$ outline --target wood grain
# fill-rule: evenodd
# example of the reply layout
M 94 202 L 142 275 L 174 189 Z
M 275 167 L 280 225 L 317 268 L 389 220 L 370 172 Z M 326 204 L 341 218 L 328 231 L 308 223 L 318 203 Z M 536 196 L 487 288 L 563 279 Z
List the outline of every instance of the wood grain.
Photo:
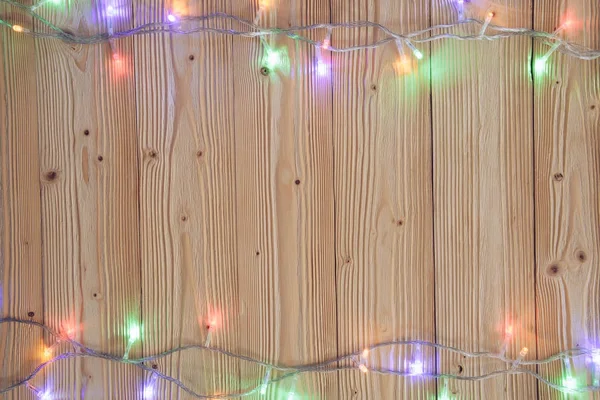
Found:
M 208 333 L 207 326 L 211 319 L 216 319 L 217 325 L 211 336 L 210 345 L 235 351 L 240 331 L 238 325 L 238 288 L 236 242 L 235 149 L 234 145 L 232 51 L 230 37 L 207 35 L 180 36 L 159 35 L 136 38 L 135 60 L 137 89 L 137 116 L 139 123 L 139 157 L 141 161 L 140 208 L 142 263 L 142 298 L 145 333 L 144 352 L 155 353 L 185 344 L 203 344 Z M 234 392 L 240 388 L 238 363 L 228 359 L 216 357 L 207 352 L 188 352 L 159 361 L 158 368 L 164 373 L 177 377 L 198 393 L 215 393 Z M 207 1 L 199 4 L 172 3 L 173 11 L 182 16 L 206 14 L 217 11 L 230 12 L 226 1 Z M 136 25 L 164 18 L 162 2 L 136 2 Z M 189 398 L 173 386 L 160 385 L 158 398 Z
M 201 34 L 139 36 L 112 43 L 123 61 L 114 63 L 109 45 L 73 46 L 57 40 L 35 40 L 0 28 L 0 308 L 2 316 L 31 317 L 61 331 L 73 326 L 75 338 L 96 349 L 119 355 L 126 349 L 128 327 L 135 322 L 143 325 L 143 340 L 133 346 L 132 357 L 153 354 L 181 345 L 205 343 L 209 321 L 216 320 L 210 345 L 287 366 L 309 364 L 359 350 L 367 344 L 396 339 L 424 339 L 473 351 L 500 350 L 507 323 L 516 332 L 507 349 L 509 357 L 528 346 L 530 360 L 575 347 L 600 347 L 600 304 L 598 258 L 600 250 L 600 61 L 588 62 L 553 54 L 544 73 L 535 75 L 531 64 L 547 47 L 526 37 L 492 42 L 441 41 L 418 46 L 426 56 L 407 73 L 397 66 L 398 52 L 395 46 L 323 57 L 330 70 L 319 77 L 314 47 L 282 36 L 268 40 L 270 46 L 287 50 L 282 68 L 261 71 L 265 47 L 256 39 Z M 272 0 L 259 23 L 269 27 L 370 20 L 405 33 L 457 18 L 452 1 L 419 1 Z M 272 385 L 265 396 L 255 395 L 251 399 L 283 399 L 292 390 L 301 398 L 430 399 L 442 390 L 446 382 L 345 371 L 333 374 L 310 373 Z M 600 49 L 600 5 L 594 0 L 480 1 L 466 2 L 467 16 L 480 18 L 492 7 L 496 24 L 553 31 L 568 14 L 577 24 L 565 37 L 587 46 Z M 64 398 L 142 399 L 141 385 L 150 378 L 133 367 L 96 359 L 54 364 L 32 382 Z M 189 351 L 160 359 L 155 366 L 199 393 L 216 394 L 247 389 L 262 381 L 266 369 L 202 351 Z M 208 0 L 202 2 L 139 0 L 116 3 L 115 29 L 165 19 L 166 9 L 181 16 L 225 12 L 253 21 L 259 2 Z M 35 329 L 0 325 L 1 388 L 24 377 L 40 362 L 43 346 L 52 342 Z M 459 399 L 540 399 L 569 397 L 525 376 L 509 376 L 479 383 L 450 381 L 447 388 Z M 83 35 L 107 31 L 105 5 L 71 2 L 67 8 L 43 6 L 39 12 L 60 26 Z M 422 350 L 427 371 L 480 375 L 505 366 Z M 373 351 L 367 361 L 370 367 L 406 369 L 417 348 Z M 577 376 L 580 384 L 591 384 L 584 358 L 567 365 L 559 362 L 538 369 L 542 375 L 560 384 L 565 371 Z M 376 31 L 335 30 L 332 45 L 350 45 L 383 38 Z M 159 381 L 156 398 L 194 398 L 170 384 Z M 25 387 L 0 397 L 8 399 L 34 398 Z M 2 8 L 2 16 L 28 26 L 32 23 Z M 323 40 L 326 31 L 309 32 L 313 40 Z M 213 26 L 242 29 L 229 22 Z
M 44 321 L 41 245 L 41 215 L 38 146 L 38 130 L 37 105 L 34 100 L 37 92 L 35 81 L 35 69 L 28 66 L 35 64 L 34 39 L 4 29 L 2 33 L 0 72 L 0 252 L 0 309 L 2 314 L 26 318 L 31 311 L 34 316 L 30 319 L 40 322 Z M 42 335 L 39 330 L 4 324 L 0 327 L 0 356 L 2 363 L 0 370 L 0 387 L 5 387 L 23 379 L 40 361 Z M 3 399 L 28 399 L 32 397 L 29 389 L 21 388 L 2 396 Z M 24 25 L 31 22 L 21 18 L 18 22 Z M 43 383 L 43 379 L 36 379 L 35 384 Z M 3 13 L 8 11 L 2 6 Z
M 72 329 L 74 338 L 97 350 L 123 355 L 126 344 L 128 323 L 140 320 L 140 280 L 138 205 L 138 162 L 136 154 L 136 123 L 132 99 L 134 94 L 131 55 L 132 40 L 119 41 L 115 48 L 124 55 L 122 65 L 114 64 L 109 46 L 73 46 L 54 40 L 36 41 L 37 69 L 39 128 L 39 146 L 42 212 L 41 219 L 45 322 L 56 330 L 62 332 Z M 62 398 L 137 398 L 136 385 L 131 384 L 142 377 L 138 370 L 104 361 L 72 360 L 51 365 L 45 383 L 52 386 L 53 395 Z M 37 10 L 43 15 L 66 29 L 91 34 L 105 31 L 106 27 L 96 21 L 105 21 L 102 10 L 88 7 L 65 9 L 60 6 L 47 5 Z M 124 29 L 132 23 L 125 8 L 118 8 L 121 22 L 116 22 L 115 29 Z M 59 351 L 70 350 L 65 346 L 60 346 Z
M 432 79 L 435 229 L 436 307 L 436 337 L 438 342 L 471 351 L 500 351 L 504 341 L 506 325 L 513 325 L 514 336 L 508 344 L 507 355 L 515 358 L 522 347 L 528 347 L 532 359 L 536 354 L 535 310 L 533 172 L 532 123 L 532 86 L 529 67 L 532 40 L 525 38 L 492 42 L 466 42 L 446 41 L 433 43 L 431 59 Z M 454 381 L 449 383 L 449 390 L 459 398 L 535 398 L 536 386 L 533 379 L 515 376 L 488 380 L 478 383 Z M 531 26 L 531 3 L 521 1 L 502 1 L 491 4 L 474 2 L 467 5 L 467 16 L 482 19 L 489 7 L 495 12 L 494 23 L 506 26 Z M 441 371 L 469 376 L 482 374 L 505 366 L 500 363 L 471 361 L 455 356 L 439 353 Z M 456 18 L 456 10 L 447 3 L 436 3 L 432 11 L 432 25 Z
M 539 356 L 544 357 L 557 352 L 577 347 L 600 347 L 600 274 L 598 267 L 600 248 L 600 197 L 599 193 L 600 171 L 600 61 L 586 62 L 555 54 L 548 61 L 546 71 L 536 77 L 534 118 L 535 136 L 536 229 L 538 334 Z M 536 2 L 535 28 L 551 31 L 564 22 L 566 15 L 575 21 L 575 27 L 563 33 L 568 40 L 596 48 L 600 47 L 600 3 L 589 0 L 567 1 L 551 1 L 541 0 Z M 592 384 L 585 358 L 580 358 L 573 363 L 558 362 L 539 369 L 541 374 L 561 385 L 563 377 L 573 375 L 581 386 Z M 540 398 L 550 399 L 571 397 L 539 384 Z M 537 44 L 534 53 L 540 55 L 547 51 L 547 47 Z
M 432 225 L 431 135 L 429 93 L 429 69 L 426 62 L 414 67 L 414 71 L 406 75 L 394 68 L 400 56 L 393 43 L 384 49 L 334 55 L 334 102 L 333 113 L 335 162 L 334 166 L 336 210 L 336 278 L 338 314 L 338 345 L 340 353 L 354 352 L 371 343 L 412 338 L 434 340 L 433 234 Z M 429 18 L 429 2 L 360 2 L 332 1 L 333 22 L 368 20 L 380 23 L 396 31 L 406 32 L 427 27 Z M 340 373 L 340 398 L 430 398 L 435 392 L 434 381 L 405 378 L 384 377 L 352 371 Z M 398 350 L 385 349 L 371 355 L 368 361 L 373 367 L 406 369 L 403 359 L 417 357 L 415 347 Z M 340 31 L 333 41 L 334 46 L 371 42 L 383 38 L 374 31 Z M 435 363 L 431 353 L 423 352 L 424 362 L 429 371 L 435 371 Z
M 286 66 L 263 75 L 260 71 L 264 50 L 258 41 L 234 39 L 235 68 L 236 185 L 237 189 L 238 253 L 240 317 L 240 347 L 245 353 L 269 361 L 284 364 L 307 364 L 336 357 L 336 319 L 335 288 L 333 170 L 331 80 L 316 75 L 314 48 L 280 37 L 268 41 L 273 48 L 287 48 Z M 268 27 L 299 25 L 329 21 L 329 2 L 322 0 L 272 2 L 259 22 Z M 334 374 L 308 374 L 295 380 L 285 380 L 268 389 L 267 398 L 286 398 L 288 391 L 295 391 L 300 398 L 337 398 L 337 380 Z M 243 381 L 254 384 L 262 379 L 265 370 L 246 366 L 241 372 Z M 231 11 L 250 20 L 254 19 L 256 9 L 239 4 Z

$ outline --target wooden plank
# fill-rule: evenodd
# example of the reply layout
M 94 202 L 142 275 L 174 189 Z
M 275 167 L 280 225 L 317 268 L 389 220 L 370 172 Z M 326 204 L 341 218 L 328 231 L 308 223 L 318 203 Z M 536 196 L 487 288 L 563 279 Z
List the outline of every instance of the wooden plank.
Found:
M 433 43 L 431 55 L 433 120 L 436 294 L 436 334 L 438 342 L 470 351 L 486 351 L 499 352 L 505 339 L 505 328 L 512 324 L 514 335 L 508 344 L 507 355 L 515 358 L 522 347 L 528 347 L 530 358 L 536 357 L 533 204 L 533 162 L 531 117 L 532 113 L 530 70 L 531 39 L 519 38 L 492 42 L 462 42 L 445 40 Z M 535 398 L 536 386 L 532 378 L 511 376 L 492 379 L 477 383 L 461 381 L 449 381 L 449 389 L 460 398 Z M 440 372 L 471 376 L 507 368 L 500 362 L 470 360 L 440 352 Z M 494 23 L 503 26 L 526 27 L 531 25 L 531 1 L 508 1 L 493 3 Z M 457 10 L 446 2 L 434 2 L 432 24 L 457 21 Z M 466 16 L 483 20 L 489 9 L 474 2 L 466 5 Z M 460 33 L 477 32 L 480 26 L 471 30 L 467 27 Z
M 38 104 L 40 127 L 40 173 L 42 184 L 42 254 L 44 262 L 44 298 L 46 322 L 56 330 L 73 329 L 74 338 L 89 347 L 119 355 L 123 353 L 126 346 L 128 325 L 140 319 L 140 266 L 138 242 L 138 172 L 134 104 L 134 82 L 130 55 L 133 41 L 125 39 L 114 47 L 124 54 L 122 64 L 114 64 L 108 44 L 93 46 L 72 45 L 56 40 L 41 40 L 36 43 L 38 96 L 29 100 Z M 47 382 L 53 386 L 54 395 L 66 398 L 135 398 L 141 374 L 137 369 L 99 360 L 78 360 L 52 365 L 48 370 Z M 50 2 L 37 11 L 59 26 L 81 35 L 107 31 L 105 10 L 86 7 L 54 6 Z M 127 5 L 114 2 L 118 14 L 114 30 L 124 29 L 132 23 Z M 62 345 L 61 351 L 70 350 Z
M 537 75 L 535 81 L 535 145 L 537 292 L 539 356 L 543 358 L 561 351 L 577 347 L 600 348 L 600 272 L 598 268 L 598 255 L 600 251 L 600 197 L 599 193 L 600 169 L 600 62 L 579 60 L 556 53 L 549 60 L 545 71 Z M 535 29 L 553 31 L 568 18 L 574 21 L 573 26 L 561 34 L 570 41 L 594 48 L 600 48 L 600 3 L 590 0 L 558 1 L 540 0 L 535 3 Z M 569 375 L 576 377 L 578 386 L 592 385 L 587 358 L 583 357 L 568 363 L 558 362 L 538 369 L 542 375 L 559 384 Z M 572 397 L 539 384 L 540 398 L 548 399 Z M 546 52 L 549 48 L 537 42 L 535 50 L 537 57 Z
M 32 99 L 36 96 L 34 39 L 1 27 L 0 53 L 3 59 L 0 63 L 0 256 L 0 315 L 28 319 L 28 312 L 34 313 L 32 320 L 43 323 L 43 306 L 40 215 L 40 196 L 37 105 Z M 2 366 L 0 370 L 0 387 L 5 387 L 23 379 L 42 361 L 40 357 L 42 337 L 40 330 L 14 325 L 3 324 L 0 328 L 0 350 Z M 24 386 L 0 397 L 4 399 L 33 399 L 32 393 Z M 31 23 L 2 7 L 4 11 L 16 22 L 26 26 Z M 43 378 L 35 379 L 35 384 L 43 384 Z
M 327 360 L 336 357 L 336 341 L 333 174 L 331 78 L 317 75 L 315 67 L 315 52 L 311 46 L 282 37 L 269 39 L 270 47 L 287 50 L 287 67 L 260 72 L 264 49 L 258 40 L 237 39 L 232 43 L 234 49 L 237 213 L 240 320 L 240 349 L 245 353 L 273 363 L 297 365 Z M 329 2 L 325 0 L 298 1 L 271 1 L 259 22 L 264 27 L 284 27 L 329 21 Z M 293 391 L 301 398 L 337 398 L 337 380 L 334 374 L 310 374 L 282 381 L 268 389 L 267 398 L 287 398 L 288 392 Z M 242 381 L 255 386 L 263 379 L 264 369 L 242 364 Z M 252 8 L 241 4 L 233 8 L 233 13 L 254 21 L 258 3 Z
M 230 37 L 198 33 L 187 36 L 165 35 L 144 36 L 135 38 L 135 60 L 137 91 L 137 115 L 139 123 L 139 157 L 141 161 L 140 202 L 142 265 L 143 317 L 146 335 L 144 354 L 153 354 L 185 344 L 204 344 L 207 333 L 207 323 L 215 317 L 217 325 L 211 334 L 210 345 L 236 352 L 237 338 L 243 334 L 238 327 L 236 244 L 235 177 L 235 157 L 233 115 L 233 61 Z M 210 352 L 188 351 L 160 360 L 157 364 L 160 371 L 180 379 L 195 392 L 207 394 L 236 392 L 239 386 L 238 363 L 229 358 L 216 357 Z M 168 11 L 180 16 L 209 14 L 218 11 L 226 12 L 229 6 L 226 1 L 216 0 L 184 5 L 176 1 Z M 166 12 L 162 1 L 147 2 L 135 1 L 136 25 L 163 19 Z M 157 391 L 158 398 L 192 398 L 173 386 L 161 383 Z
M 400 54 L 392 42 L 383 48 L 334 55 L 334 99 L 333 110 L 335 158 L 336 258 L 339 351 L 343 354 L 358 351 L 368 344 L 392 340 L 422 339 L 431 341 L 435 339 L 434 314 L 431 149 L 431 137 L 429 91 L 429 68 L 426 60 L 408 72 L 396 67 Z M 400 2 L 384 0 L 376 3 L 335 0 L 332 5 L 334 23 L 369 20 L 403 33 L 427 27 L 429 22 L 429 1 Z M 435 381 L 413 378 L 399 378 L 369 374 L 365 377 L 357 371 L 340 372 L 340 398 L 430 398 L 435 395 Z M 417 348 L 387 348 L 371 353 L 368 363 L 370 367 L 406 370 L 408 361 L 416 357 Z M 333 37 L 333 47 L 369 43 L 383 39 L 383 34 L 370 30 L 341 30 Z M 433 353 L 423 349 L 423 364 L 430 373 L 435 371 Z M 428 54 L 427 47 L 422 47 L 423 53 Z

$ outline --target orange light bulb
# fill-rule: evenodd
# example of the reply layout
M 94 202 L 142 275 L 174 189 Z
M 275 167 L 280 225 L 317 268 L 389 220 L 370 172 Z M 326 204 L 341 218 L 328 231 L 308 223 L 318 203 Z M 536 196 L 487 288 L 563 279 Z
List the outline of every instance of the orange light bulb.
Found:
M 24 32 L 24 28 L 22 26 L 18 25 L 13 25 L 12 28 L 15 32 L 21 33 Z

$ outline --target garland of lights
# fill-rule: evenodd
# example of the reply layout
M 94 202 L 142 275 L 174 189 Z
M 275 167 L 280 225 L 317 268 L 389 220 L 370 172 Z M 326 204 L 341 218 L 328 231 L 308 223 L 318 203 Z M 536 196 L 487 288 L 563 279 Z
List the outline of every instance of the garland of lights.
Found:
M 120 55 L 115 49 L 114 40 L 130 36 L 161 33 L 190 34 L 203 32 L 254 38 L 259 38 L 265 47 L 263 64 L 270 69 L 277 68 L 283 61 L 285 54 L 282 50 L 273 48 L 267 44 L 266 38 L 277 35 L 284 35 L 296 40 L 304 42 L 317 48 L 316 70 L 319 75 L 326 75 L 328 70 L 320 50 L 324 50 L 337 53 L 377 48 L 394 41 L 400 54 L 400 60 L 397 64 L 401 73 L 411 72 L 412 64 L 404 54 L 404 47 L 409 48 L 417 60 L 423 59 L 423 54 L 415 45 L 446 39 L 463 40 L 496 40 L 522 36 L 542 39 L 544 44 L 551 46 L 548 51 L 536 59 L 534 66 L 537 73 L 544 73 L 548 59 L 556 51 L 579 59 L 590 60 L 600 58 L 600 51 L 570 42 L 557 35 L 573 25 L 571 20 L 566 20 L 558 29 L 551 33 L 527 28 L 510 28 L 492 24 L 495 13 L 491 11 L 487 13 L 484 20 L 464 17 L 464 0 L 455 0 L 458 16 L 458 22 L 442 24 L 405 34 L 396 33 L 381 24 L 365 21 L 342 23 L 326 23 L 286 28 L 265 28 L 257 25 L 268 6 L 267 0 L 261 0 L 254 23 L 226 13 L 215 13 L 198 16 L 180 16 L 173 12 L 168 13 L 165 21 L 144 24 L 129 30 L 117 31 L 113 30 L 113 19 L 118 18 L 121 10 L 111 5 L 106 6 L 104 14 L 107 20 L 108 32 L 95 35 L 77 35 L 66 31 L 55 25 L 36 12 L 39 7 L 49 3 L 58 3 L 62 0 L 42 0 L 31 7 L 12 0 L 0 0 L 0 1 L 21 10 L 46 27 L 49 32 L 39 32 L 2 20 L 0 24 L 11 28 L 16 32 L 39 38 L 59 39 L 72 44 L 92 44 L 109 42 L 115 62 L 121 62 Z M 368 44 L 337 47 L 330 45 L 334 30 L 366 28 L 374 28 L 385 34 L 385 38 Z M 245 30 L 226 29 L 207 26 L 207 21 L 234 21 L 247 29 Z M 433 33 L 452 29 L 464 25 L 479 27 L 478 34 Z M 314 30 L 327 30 L 323 41 L 315 41 L 299 33 Z
M 568 393 L 581 393 L 600 392 L 600 349 L 577 348 L 561 352 L 541 360 L 525 361 L 529 349 L 523 348 L 516 359 L 511 359 L 505 356 L 506 350 L 513 335 L 512 325 L 506 328 L 504 342 L 499 353 L 485 352 L 469 352 L 453 347 L 426 341 L 414 340 L 395 340 L 367 346 L 363 351 L 352 353 L 319 363 L 302 366 L 282 366 L 270 363 L 210 346 L 210 339 L 217 326 L 216 320 L 211 320 L 207 326 L 206 341 L 204 345 L 190 345 L 174 348 L 155 355 L 129 360 L 129 352 L 135 343 L 141 339 L 141 330 L 139 325 L 130 325 L 128 332 L 128 342 L 125 353 L 122 357 L 100 352 L 85 346 L 72 338 L 73 329 L 60 333 L 41 323 L 14 318 L 0 319 L 0 325 L 8 323 L 38 327 L 51 336 L 56 342 L 44 350 L 46 361 L 40 364 L 25 378 L 5 388 L 0 388 L 0 394 L 8 392 L 22 386 L 26 386 L 41 399 L 49 400 L 53 398 L 50 390 L 43 390 L 35 387 L 30 383 L 45 367 L 62 360 L 78 358 L 94 358 L 132 365 L 150 374 L 141 391 L 145 400 L 154 398 L 158 378 L 172 383 L 194 397 L 202 399 L 228 399 L 239 398 L 253 394 L 266 394 L 269 385 L 291 378 L 292 383 L 287 400 L 295 399 L 295 382 L 298 375 L 310 372 L 327 373 L 345 370 L 358 370 L 365 374 L 371 373 L 385 375 L 470 381 L 480 381 L 500 376 L 511 375 L 529 375 L 552 388 Z M 266 372 L 260 384 L 234 393 L 205 394 L 197 393 L 178 379 L 162 373 L 146 363 L 153 362 L 169 355 L 193 349 L 207 351 L 250 363 L 265 368 Z M 450 352 L 464 357 L 496 359 L 507 364 L 507 368 L 476 376 L 466 376 L 428 371 L 421 355 L 421 348 L 428 348 Z M 521 367 L 526 366 L 538 366 L 561 360 L 565 363 L 572 359 L 583 356 L 587 357 L 593 379 L 593 386 L 579 386 L 578 378 L 569 375 L 564 378 L 561 385 L 552 382 L 533 371 Z M 405 370 L 383 369 L 369 364 L 369 355 L 372 350 L 384 347 L 407 347 L 414 347 L 413 356 Z M 71 345 L 73 350 L 52 357 L 52 353 L 58 344 L 63 342 Z M 451 399 L 448 389 L 444 388 L 438 398 L 443 399 Z M 279 377 L 271 377 L 272 372 L 282 372 Z
M 426 341 L 391 341 L 370 345 L 360 352 L 352 353 L 325 362 L 303 366 L 281 366 L 224 350 L 210 347 L 211 336 L 216 327 L 216 321 L 209 322 L 205 345 L 191 345 L 179 347 L 151 356 L 129 360 L 129 351 L 141 337 L 140 327 L 136 325 L 129 328 L 127 349 L 122 357 L 96 351 L 74 340 L 72 332 L 58 333 L 41 323 L 13 318 L 3 318 L 0 322 L 27 325 L 40 328 L 57 341 L 44 350 L 47 360 L 36 367 L 29 376 L 0 390 L 1 395 L 21 386 L 27 386 L 39 399 L 52 400 L 52 392 L 34 387 L 31 382 L 46 366 L 62 360 L 86 357 L 133 365 L 151 374 L 142 391 L 144 400 L 153 398 L 158 378 L 172 383 L 194 397 L 204 399 L 212 398 L 225 399 L 238 398 L 257 393 L 266 394 L 269 385 L 290 378 L 292 383 L 287 400 L 295 399 L 295 381 L 298 375 L 309 372 L 326 373 L 344 370 L 358 370 L 364 373 L 473 381 L 479 381 L 503 375 L 529 375 L 555 389 L 570 393 L 600 392 L 600 349 L 576 349 L 564 351 L 542 360 L 526 361 L 527 348 L 523 348 L 515 360 L 505 357 L 508 342 L 512 337 L 512 327 L 507 328 L 504 343 L 500 352 L 468 352 L 457 348 Z M 442 24 L 405 34 L 396 33 L 380 24 L 366 21 L 356 22 L 318 24 L 286 28 L 262 28 L 258 23 L 269 4 L 262 0 L 255 19 L 251 22 L 226 13 L 216 13 L 199 16 L 181 16 L 167 12 L 166 21 L 144 24 L 129 30 L 114 31 L 112 21 L 120 15 L 120 9 L 107 5 L 104 15 L 108 22 L 108 33 L 85 36 L 70 33 L 55 25 L 36 12 L 43 5 L 60 3 L 61 0 L 42 0 L 31 7 L 11 0 L 0 1 L 23 11 L 46 28 L 47 32 L 40 32 L 0 19 L 0 24 L 20 33 L 36 38 L 59 39 L 68 43 L 84 45 L 109 42 L 114 61 L 121 62 L 113 40 L 130 36 L 163 33 L 183 34 L 212 33 L 260 39 L 265 48 L 263 66 L 273 70 L 283 63 L 285 51 L 269 46 L 267 39 L 272 36 L 283 35 L 316 47 L 317 51 L 316 71 L 320 75 L 327 75 L 328 69 L 320 50 L 338 53 L 377 48 L 394 42 L 401 57 L 397 65 L 402 73 L 410 72 L 412 63 L 403 52 L 406 46 L 418 61 L 424 57 L 417 45 L 446 39 L 490 41 L 522 36 L 540 39 L 551 48 L 536 60 L 534 66 L 536 73 L 544 73 L 548 59 L 555 51 L 584 60 L 600 59 L 600 51 L 567 41 L 557 34 L 572 26 L 572 21 L 568 20 L 552 33 L 525 28 L 510 28 L 491 24 L 496 13 L 489 11 L 483 20 L 465 17 L 464 0 L 455 0 L 458 22 Z M 228 394 L 198 394 L 182 382 L 144 364 L 176 353 L 193 349 L 208 351 L 257 365 L 267 370 L 260 384 L 242 391 Z M 428 371 L 421 358 L 421 347 L 446 351 L 466 357 L 498 359 L 509 368 L 475 376 L 465 376 Z M 580 387 L 576 377 L 566 375 L 561 386 L 522 366 L 537 366 L 560 360 L 566 361 L 585 355 L 592 371 L 593 385 Z M 411 346 L 417 348 L 406 370 L 384 369 L 369 365 L 369 352 L 380 347 L 396 347 Z M 385 38 L 368 44 L 337 47 L 331 45 L 334 30 L 374 28 L 385 34 Z M 245 30 L 224 29 L 207 26 L 210 21 L 228 21 L 240 24 Z M 477 34 L 456 34 L 447 32 L 460 25 L 478 28 Z M 323 41 L 315 41 L 299 33 L 314 30 L 326 30 Z M 74 350 L 52 357 L 53 351 L 59 343 L 69 343 Z M 439 395 L 439 399 L 450 399 L 449 391 L 445 387 Z M 281 376 L 271 377 L 272 372 L 280 372 Z

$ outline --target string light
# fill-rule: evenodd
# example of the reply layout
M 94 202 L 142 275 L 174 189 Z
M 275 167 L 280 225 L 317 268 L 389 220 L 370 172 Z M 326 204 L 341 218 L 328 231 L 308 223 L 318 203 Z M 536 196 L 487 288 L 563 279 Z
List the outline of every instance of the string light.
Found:
M 16 24 L 12 26 L 13 31 L 20 33 L 24 33 L 29 32 L 29 30 L 24 28 L 20 25 L 16 25 Z
M 125 353 L 123 357 L 124 360 L 127 360 L 129 357 L 129 353 L 133 345 L 136 341 L 140 339 L 141 335 L 141 330 L 140 326 L 136 324 L 132 324 L 129 329 L 128 334 L 129 337 L 128 342 Z
M 523 347 L 525 348 L 522 348 L 519 354 L 517 359 L 514 362 L 512 366 L 512 368 L 513 370 L 517 368 L 520 363 L 521 363 L 528 353 L 528 351 L 529 351 L 527 347 Z
M 323 61 L 321 60 L 317 60 L 316 69 L 318 75 L 322 77 L 327 76 L 328 74 L 328 68 L 327 64 Z
M 176 378 L 171 377 L 151 368 L 146 364 L 180 352 L 196 350 L 208 351 L 283 373 L 282 375 L 268 380 L 269 384 L 292 378 L 296 379 L 299 374 L 312 372 L 323 373 L 348 369 L 342 362 L 360 357 L 366 359 L 372 349 L 405 346 L 421 346 L 451 353 L 468 358 L 486 358 L 499 360 L 512 367 L 516 360 L 512 360 L 491 352 L 470 352 L 453 347 L 425 341 L 389 341 L 368 346 L 363 351 L 339 356 L 338 358 L 311 365 L 297 367 L 280 366 L 221 349 L 199 345 L 188 345 L 170 349 L 161 353 L 132 360 L 109 354 L 100 352 L 69 339 L 76 352 L 65 352 L 36 367 L 31 374 L 8 387 L 0 388 L 0 395 L 21 386 L 28 385 L 42 371 L 44 367 L 61 360 L 83 357 L 94 358 L 132 365 L 155 375 L 154 379 L 163 379 L 180 388 L 191 396 L 202 399 L 217 398 L 236 398 L 259 393 L 265 385 L 265 378 L 258 385 L 230 394 L 218 394 L 220 395 L 198 393 Z M 475 382 L 498 376 L 519 374 L 530 376 L 552 388 L 563 391 L 567 390 L 576 393 L 600 392 L 600 386 L 588 386 L 578 387 L 576 379 L 564 379 L 561 384 L 557 384 L 528 368 L 499 369 L 482 375 L 471 376 L 455 375 L 448 373 L 427 373 L 428 378 L 455 379 Z M 532 366 L 543 365 L 560 360 L 573 359 L 577 357 L 593 357 L 599 349 L 589 349 L 577 348 L 558 353 L 541 360 L 519 362 L 519 366 Z M 43 324 L 34 321 L 11 318 L 2 318 L 0 324 L 12 323 L 25 325 L 41 329 L 52 337 L 57 338 L 61 336 Z M 377 374 L 399 376 L 412 376 L 409 371 L 397 371 L 373 366 L 366 369 Z M 137 340 L 141 338 L 141 328 L 132 326 L 130 330 L 130 338 Z
M 479 34 L 480 37 L 484 37 L 485 36 L 485 32 L 490 24 L 495 15 L 495 13 L 491 11 L 487 13 L 486 16 L 485 20 Z
M 561 42 L 557 42 L 553 44 L 553 45 L 544 55 L 536 60 L 535 65 L 535 69 L 537 73 L 541 73 L 545 71 L 546 67 L 546 64 L 550 56 L 560 47 L 562 43 Z
M 270 70 L 274 70 L 281 66 L 283 59 L 282 54 L 282 50 L 272 48 L 267 46 L 265 50 L 264 60 L 263 65 Z
M 31 32 L 23 28 L 22 32 L 33 35 L 37 38 L 58 39 L 66 43 L 79 44 L 95 44 L 129 36 L 175 32 L 179 34 L 192 34 L 203 32 L 254 38 L 259 38 L 262 42 L 266 36 L 285 35 L 314 46 L 322 45 L 308 37 L 295 33 L 323 29 L 357 29 L 372 28 L 378 30 L 384 34 L 383 38 L 374 42 L 358 45 L 352 45 L 335 48 L 328 45 L 327 50 L 333 52 L 346 52 L 377 48 L 383 46 L 392 41 L 402 40 L 412 44 L 419 44 L 448 39 L 468 41 L 475 40 L 499 40 L 514 37 L 527 36 L 535 38 L 548 38 L 550 33 L 535 30 L 525 27 L 518 28 L 494 26 L 495 34 L 491 35 L 456 34 L 447 32 L 453 28 L 468 24 L 479 25 L 483 28 L 486 22 L 471 18 L 456 22 L 450 22 L 403 34 L 399 34 L 380 24 L 368 21 L 316 24 L 308 26 L 298 26 L 287 28 L 264 28 L 236 16 L 224 13 L 216 13 L 194 16 L 186 16 L 189 27 L 185 29 L 166 20 L 162 22 L 151 22 L 118 32 L 101 33 L 92 35 L 77 35 L 65 30 L 25 8 L 24 11 L 47 29 L 37 32 Z M 562 41 L 561 53 L 584 60 L 592 60 L 600 58 L 600 50 L 596 50 L 577 44 Z M 213 20 L 224 20 L 237 23 L 247 28 L 246 30 L 239 30 L 220 28 L 206 23 Z M 14 0 L 0 0 L 0 2 L 23 9 L 22 5 Z M 110 4 L 106 9 L 106 15 L 111 17 L 116 15 L 116 9 Z M 11 23 L 5 23 L 6 26 L 13 27 Z M 489 13 L 486 20 L 490 18 Z
M 209 348 L 210 344 L 212 331 L 216 328 L 217 324 L 217 322 L 216 317 L 211 317 L 208 323 L 207 328 L 207 335 L 204 346 Z
M 144 386 L 142 394 L 143 399 L 146 400 L 153 399 L 155 395 L 155 389 L 158 376 L 156 373 L 152 373 L 152 374 L 148 383 Z
M 576 392 L 577 386 L 577 380 L 572 376 L 568 375 L 563 379 L 562 384 L 565 392 Z
M 553 35 L 555 38 L 555 42 L 547 52 L 542 56 L 535 61 L 535 70 L 537 74 L 542 74 L 546 69 L 546 64 L 551 55 L 561 47 L 564 43 L 557 36 L 557 34 L 568 28 L 573 25 L 571 20 L 567 20 L 560 26 L 554 31 Z
M 513 336 L 513 326 L 509 324 L 505 327 L 505 332 L 503 344 L 500 351 L 500 355 L 503 356 L 505 355 L 508 348 L 509 343 Z
M 357 361 L 358 367 L 359 370 L 363 373 L 368 373 L 369 371 L 368 367 L 366 366 L 368 355 L 369 357 L 369 349 L 364 349 L 360 356 L 359 360 Z
M 167 19 L 169 22 L 173 23 L 177 22 L 177 17 L 173 14 L 168 14 Z
M 108 17 L 112 17 L 116 15 L 116 11 L 115 9 L 112 5 L 108 5 L 106 8 L 106 14 Z
M 411 50 L 414 56 L 419 60 L 423 59 L 424 56 L 423 56 L 422 52 L 415 47 L 410 41 L 406 40 L 405 42 L 406 44 Z
M 321 46 L 320 47 L 325 50 L 329 49 L 329 48 L 331 44 L 332 29 L 328 27 L 325 39 L 323 41 Z
M 410 375 L 422 375 L 424 372 L 424 364 L 421 358 L 422 358 L 421 353 L 421 347 L 422 346 L 418 345 L 416 347 L 415 354 L 413 358 L 413 361 L 409 363 L 409 368 L 408 368 Z
M 26 385 L 30 390 L 38 399 L 43 400 L 52 400 L 52 395 L 50 391 L 46 390 L 44 391 L 32 385 L 28 382 L 27 381 Z

